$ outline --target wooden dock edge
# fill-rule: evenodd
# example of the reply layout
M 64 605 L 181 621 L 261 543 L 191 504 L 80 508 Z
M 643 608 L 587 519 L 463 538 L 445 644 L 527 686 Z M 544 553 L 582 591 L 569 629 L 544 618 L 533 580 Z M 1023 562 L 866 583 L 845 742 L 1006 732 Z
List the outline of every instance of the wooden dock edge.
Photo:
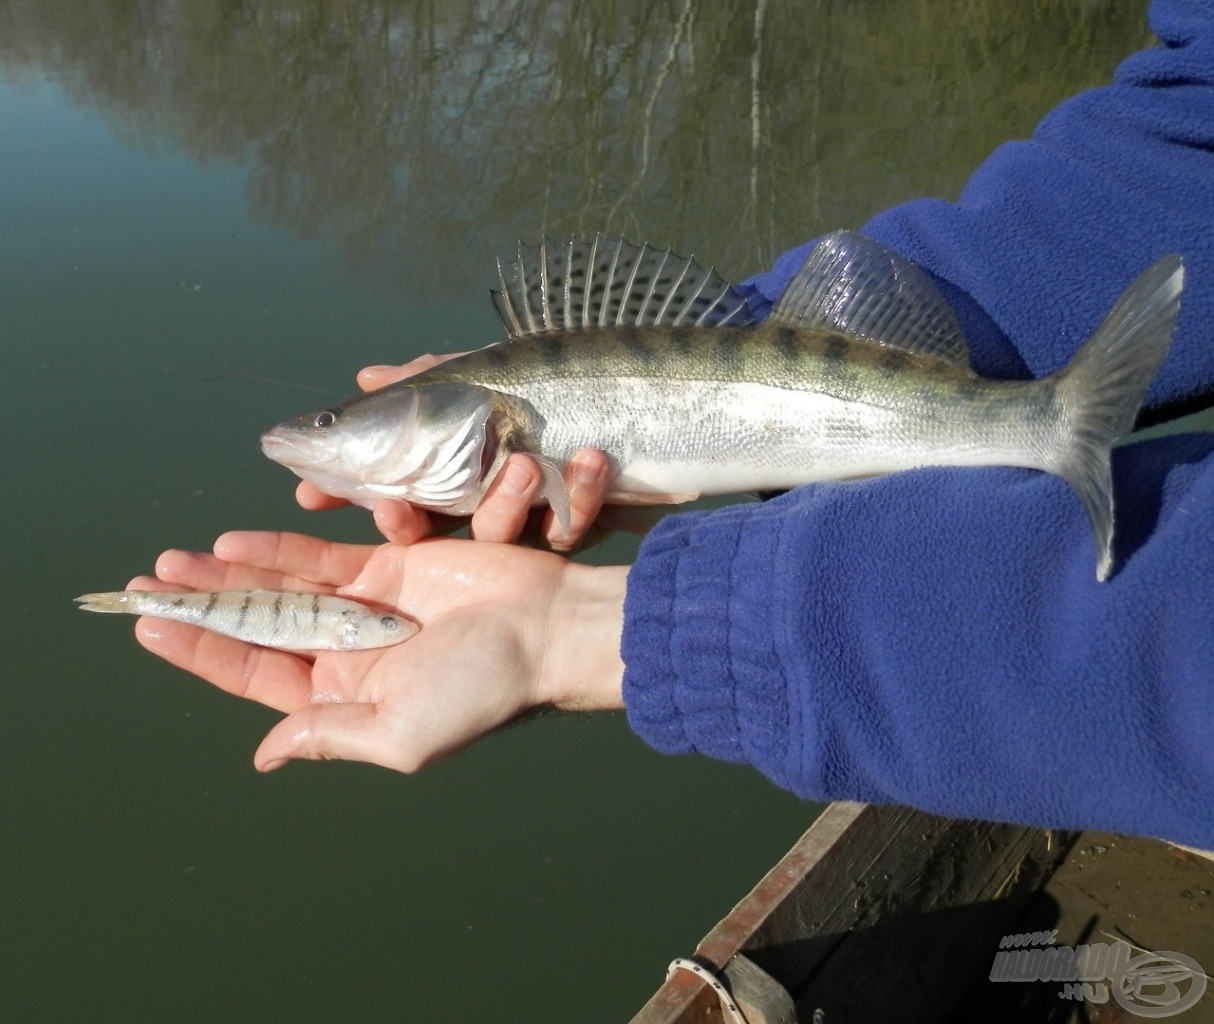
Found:
M 723 971 L 738 952 L 761 968 L 791 994 L 800 1020 L 810 1022 L 818 1009 L 824 1021 L 893 1019 L 903 1024 L 941 1019 L 977 978 L 986 978 L 1001 938 L 1064 857 L 1078 834 L 984 822 L 939 818 L 910 808 L 841 802 L 830 805 L 799 840 L 740 903 L 697 945 L 695 957 Z M 631 1024 L 713 1024 L 723 1021 L 719 999 L 705 981 L 686 971 L 675 971 L 634 1018 Z

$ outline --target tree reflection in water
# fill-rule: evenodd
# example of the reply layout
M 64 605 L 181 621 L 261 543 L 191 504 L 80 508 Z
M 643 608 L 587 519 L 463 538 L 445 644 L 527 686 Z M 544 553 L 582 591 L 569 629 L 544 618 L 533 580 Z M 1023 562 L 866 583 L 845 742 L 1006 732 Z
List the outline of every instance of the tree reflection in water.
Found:
M 255 216 L 298 234 L 336 240 L 356 271 L 414 292 L 488 280 L 490 255 L 509 251 L 513 238 L 604 231 L 696 250 L 737 279 L 767 264 L 780 250 L 834 226 L 856 226 L 878 209 L 919 194 L 954 197 L 973 167 L 1000 141 L 1026 135 L 1048 108 L 1075 91 L 1107 81 L 1118 59 L 1147 41 L 1144 4 L 1108 0 L 1038 0 L 1006 6 L 968 0 L 771 3 L 767 0 L 551 0 L 460 0 L 215 2 L 211 0 L 0 0 L 0 58 L 9 74 L 48 72 L 67 85 L 78 101 L 100 107 L 126 140 L 146 147 L 181 146 L 197 159 L 250 165 L 249 201 Z M 474 250 L 486 260 L 466 266 Z

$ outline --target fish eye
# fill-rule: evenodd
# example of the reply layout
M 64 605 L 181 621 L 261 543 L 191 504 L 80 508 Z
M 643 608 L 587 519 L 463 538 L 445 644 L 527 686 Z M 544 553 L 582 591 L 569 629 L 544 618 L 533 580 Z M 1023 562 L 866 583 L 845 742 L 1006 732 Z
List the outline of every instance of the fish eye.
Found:
M 386 615 L 380 618 L 380 624 L 385 630 L 392 631 L 398 628 L 398 621 L 392 616 Z
M 325 428 L 334 424 L 337 419 L 337 411 L 330 409 L 326 409 L 318 414 L 314 421 L 314 425 L 318 428 Z

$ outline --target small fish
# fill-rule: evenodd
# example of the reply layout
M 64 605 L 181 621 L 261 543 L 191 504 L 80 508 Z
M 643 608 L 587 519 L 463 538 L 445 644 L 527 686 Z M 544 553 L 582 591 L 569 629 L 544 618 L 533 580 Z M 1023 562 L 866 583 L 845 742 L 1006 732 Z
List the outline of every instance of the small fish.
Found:
M 860 478 L 925 466 L 1017 465 L 1058 474 L 1072 485 L 1087 511 L 1096 543 L 1098 580 L 1111 574 L 1114 523 L 1109 452 L 1114 439 L 1131 429 L 1144 392 L 1169 351 L 1183 283 L 1181 256 L 1162 256 L 1133 282 L 1068 366 L 1037 382 L 979 378 L 969 366 L 968 346 L 953 311 L 923 271 L 875 241 L 841 230 L 817 244 L 766 321 L 756 325 L 744 298 L 714 272 L 673 254 L 614 240 L 520 247 L 517 261 L 498 265 L 501 290 L 492 295 L 510 340 L 462 356 L 395 384 L 278 425 L 261 437 L 263 452 L 329 494 L 368 506 L 388 495 L 456 515 L 472 514 L 511 451 L 531 453 L 543 472 L 542 494 L 568 533 L 569 507 L 562 467 L 583 446 L 605 450 L 612 466 L 606 501 L 621 504 L 675 504 L 703 495 L 786 489 L 818 481 Z
M 87 594 L 76 598 L 82 610 L 110 613 L 125 613 L 177 620 L 261 646 L 294 650 L 329 650 L 350 651 L 386 647 L 405 641 L 418 632 L 418 627 L 407 619 L 343 598 L 320 594 L 255 589 L 239 591 L 184 592 L 129 591 Z

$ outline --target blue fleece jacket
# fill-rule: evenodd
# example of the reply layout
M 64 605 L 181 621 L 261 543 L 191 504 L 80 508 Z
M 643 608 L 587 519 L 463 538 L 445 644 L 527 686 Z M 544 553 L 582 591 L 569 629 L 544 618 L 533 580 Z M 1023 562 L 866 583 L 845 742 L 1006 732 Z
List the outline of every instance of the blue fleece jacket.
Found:
M 1100 827 L 1214 847 L 1214 435 L 1194 434 L 1125 446 L 1116 451 L 1117 568 L 1109 583 L 1096 582 L 1094 546 L 1081 504 L 1063 481 L 1048 474 L 1004 468 L 924 469 L 867 481 L 804 487 L 769 502 L 669 517 L 648 536 L 628 580 L 624 638 L 625 698 L 632 727 L 656 748 L 746 762 L 804 798 L 906 803 L 937 813 L 1063 827 Z M 862 230 L 927 268 L 959 311 L 979 374 L 1004 377 L 1045 376 L 1064 365 L 1135 275 L 1163 252 L 1183 253 L 1187 277 L 1173 350 L 1146 397 L 1150 407 L 1214 391 L 1214 1 L 1156 0 L 1149 15 L 1161 45 L 1125 60 L 1111 86 L 1080 94 L 1049 114 L 1031 139 L 1003 145 L 978 169 L 956 204 L 924 199 L 885 212 Z M 807 245 L 782 256 L 772 271 L 746 283 L 755 305 L 768 310 L 809 251 Z

